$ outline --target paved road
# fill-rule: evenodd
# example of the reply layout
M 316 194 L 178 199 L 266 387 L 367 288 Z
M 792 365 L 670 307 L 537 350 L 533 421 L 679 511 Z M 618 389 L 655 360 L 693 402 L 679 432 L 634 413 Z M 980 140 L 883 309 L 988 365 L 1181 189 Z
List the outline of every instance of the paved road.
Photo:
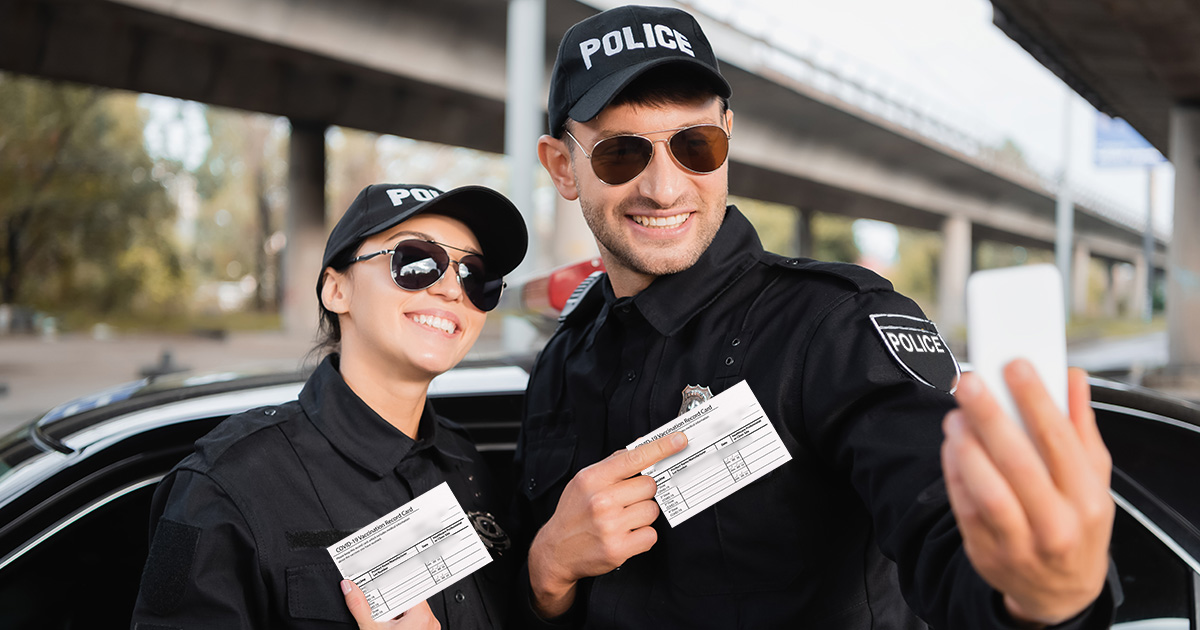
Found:
M 106 340 L 98 340 L 82 335 L 63 336 L 51 341 L 31 336 L 0 337 L 0 389 L 7 389 L 0 397 L 0 434 L 18 425 L 65 401 L 123 383 L 143 378 L 142 370 L 160 365 L 166 352 L 175 366 L 200 370 L 248 368 L 275 366 L 285 369 L 296 369 L 312 344 L 308 340 L 290 338 L 280 333 L 234 334 L 221 341 L 190 336 L 135 335 Z
M 69 400 L 142 378 L 144 369 L 158 367 L 166 353 L 176 367 L 203 371 L 273 368 L 285 371 L 299 369 L 313 347 L 311 338 L 289 336 L 281 332 L 233 333 L 220 340 L 188 335 L 125 335 L 101 341 L 84 334 L 61 335 L 51 340 L 33 336 L 0 336 L 0 435 Z M 485 327 L 469 357 L 479 358 L 499 352 L 501 327 Z
M 1074 345 L 1068 351 L 1068 364 L 1080 367 L 1092 372 L 1104 372 L 1118 370 L 1131 370 L 1135 372 L 1142 372 L 1167 365 L 1168 357 L 1168 337 L 1165 331 L 1131 337 L 1106 340 Z

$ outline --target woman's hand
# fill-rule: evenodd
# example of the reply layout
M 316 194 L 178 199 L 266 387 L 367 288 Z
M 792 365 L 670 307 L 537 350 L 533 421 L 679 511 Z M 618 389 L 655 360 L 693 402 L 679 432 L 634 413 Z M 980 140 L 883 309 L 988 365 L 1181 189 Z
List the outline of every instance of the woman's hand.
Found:
M 390 621 L 378 622 L 373 620 L 371 608 L 364 595 L 354 582 L 347 580 L 342 580 L 341 587 L 347 606 L 357 623 L 360 630 L 440 630 L 440 624 L 433 614 L 427 603 L 423 601 Z

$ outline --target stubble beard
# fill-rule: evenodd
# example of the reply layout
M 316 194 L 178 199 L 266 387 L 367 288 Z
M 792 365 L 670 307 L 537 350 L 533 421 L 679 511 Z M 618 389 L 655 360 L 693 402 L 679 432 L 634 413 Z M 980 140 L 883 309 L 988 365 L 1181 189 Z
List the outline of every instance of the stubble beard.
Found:
M 622 234 L 622 230 L 608 222 L 605 210 L 589 203 L 581 196 L 579 200 L 584 219 L 601 247 L 611 258 L 605 265 L 617 264 L 640 275 L 657 277 L 681 272 L 693 266 L 712 243 L 723 219 L 724 207 L 700 208 L 687 220 L 698 222 L 692 228 L 693 238 L 685 244 L 664 244 L 659 247 L 636 247 Z M 618 221 L 622 221 L 629 204 L 622 204 L 617 211 Z

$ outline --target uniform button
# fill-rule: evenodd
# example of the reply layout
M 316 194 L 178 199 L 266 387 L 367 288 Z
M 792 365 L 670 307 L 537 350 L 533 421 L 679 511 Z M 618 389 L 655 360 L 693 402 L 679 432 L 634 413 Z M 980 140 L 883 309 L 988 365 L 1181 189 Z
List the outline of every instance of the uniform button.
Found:
M 727 366 L 731 365 L 735 362 L 734 361 L 733 357 L 727 357 L 725 361 L 725 363 Z
M 276 414 L 276 410 L 274 409 L 267 409 L 265 412 L 266 415 L 270 415 L 272 416 Z
M 628 314 L 631 310 L 631 307 L 628 305 L 624 305 L 620 307 L 619 306 L 619 311 L 624 314 Z
M 731 341 L 731 345 L 735 347 L 740 345 L 741 342 L 739 338 L 735 338 Z
M 465 600 L 465 595 L 461 590 L 457 590 L 454 596 L 456 602 L 461 603 Z
M 469 475 L 468 477 L 468 481 L 473 481 L 474 479 L 474 475 Z
M 799 263 L 800 262 L 796 259 L 789 259 L 787 264 L 794 265 L 798 265 Z
M 481 497 L 481 493 L 479 492 L 475 492 L 474 495 L 477 498 Z
M 626 379 L 629 383 L 630 382 L 634 381 L 636 378 L 636 374 L 634 371 L 630 370 L 626 375 Z
M 537 484 L 535 479 L 531 478 L 528 482 L 527 488 L 529 491 L 533 491 L 536 487 Z

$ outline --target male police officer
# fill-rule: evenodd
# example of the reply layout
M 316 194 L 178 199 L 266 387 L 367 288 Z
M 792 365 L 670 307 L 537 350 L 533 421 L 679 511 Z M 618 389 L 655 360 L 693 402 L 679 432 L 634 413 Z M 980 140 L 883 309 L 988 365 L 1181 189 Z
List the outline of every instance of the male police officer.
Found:
M 725 100 L 731 93 L 702 30 L 688 14 L 672 9 L 622 6 L 572 26 L 561 43 L 550 86 L 550 135 L 539 139 L 539 157 L 565 199 L 579 199 L 608 271 L 580 289 L 532 372 L 518 457 L 518 506 L 532 538 L 527 561 L 530 623 L 599 627 L 920 628 L 913 611 L 935 628 L 1106 627 L 1117 599 L 1106 556 L 1114 509 L 1106 491 L 1111 464 L 1087 407 L 1087 386 L 1080 373 L 1071 375 L 1071 418 L 1057 413 L 1027 363 L 1013 364 L 1007 374 L 1029 429 L 1028 438 L 969 374 L 958 385 L 959 410 L 953 412 L 957 366 L 916 304 L 892 291 L 889 282 L 859 267 L 787 258 L 764 252 L 750 223 L 726 200 L 728 143 L 734 120 Z M 686 445 L 680 433 L 628 452 L 622 447 L 681 413 L 690 403 L 747 381 L 793 460 L 674 528 L 658 519 L 654 480 L 637 472 Z

